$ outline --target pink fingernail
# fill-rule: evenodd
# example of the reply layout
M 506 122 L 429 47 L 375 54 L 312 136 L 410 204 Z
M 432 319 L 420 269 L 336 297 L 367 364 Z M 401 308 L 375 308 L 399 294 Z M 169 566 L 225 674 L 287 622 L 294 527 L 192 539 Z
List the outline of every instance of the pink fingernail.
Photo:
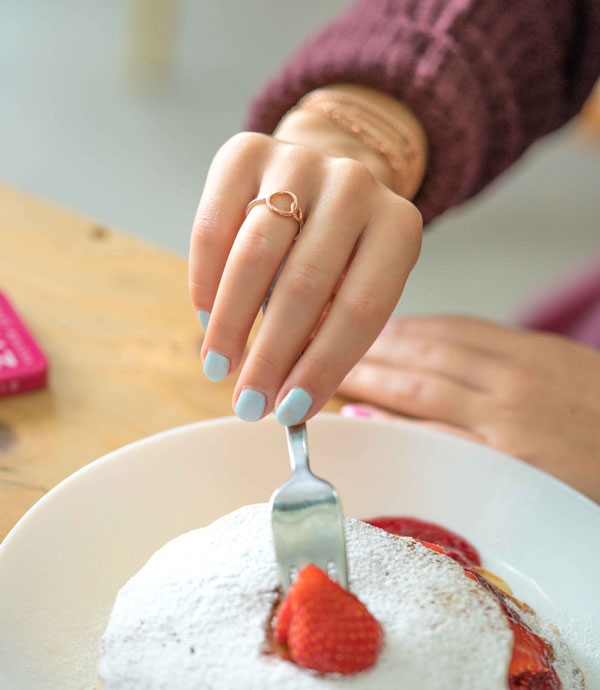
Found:
M 350 404 L 342 407 L 340 411 L 341 415 L 345 417 L 357 417 L 366 418 L 371 417 L 371 411 L 365 408 L 361 407 L 357 405 Z

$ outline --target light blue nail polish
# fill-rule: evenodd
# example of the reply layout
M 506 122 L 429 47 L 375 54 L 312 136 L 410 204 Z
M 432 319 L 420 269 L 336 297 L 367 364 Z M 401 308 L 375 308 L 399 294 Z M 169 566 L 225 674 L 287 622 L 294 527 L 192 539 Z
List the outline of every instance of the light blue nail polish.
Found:
M 266 403 L 266 398 L 262 393 L 250 388 L 244 388 L 241 393 L 237 401 L 235 408 L 236 415 L 242 420 L 250 422 L 260 419 L 264 411 Z
M 298 424 L 305 416 L 313 403 L 313 399 L 308 392 L 301 388 L 294 388 L 290 390 L 276 410 L 276 417 L 278 422 L 285 426 L 290 426 Z
M 210 312 L 201 310 L 198 310 L 198 317 L 202 327 L 206 332 L 209 321 L 210 316 Z
M 226 377 L 229 371 L 230 362 L 228 358 L 214 351 L 209 350 L 204 361 L 204 372 L 207 378 L 212 381 L 221 381 Z

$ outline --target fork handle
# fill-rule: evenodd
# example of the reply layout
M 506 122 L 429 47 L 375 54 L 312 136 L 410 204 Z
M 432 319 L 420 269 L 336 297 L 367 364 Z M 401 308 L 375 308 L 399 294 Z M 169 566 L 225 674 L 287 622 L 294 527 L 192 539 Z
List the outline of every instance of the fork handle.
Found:
M 309 466 L 307 437 L 306 424 L 304 423 L 298 425 L 285 427 L 291 467 L 294 472 L 299 471 L 305 471 L 310 472 Z

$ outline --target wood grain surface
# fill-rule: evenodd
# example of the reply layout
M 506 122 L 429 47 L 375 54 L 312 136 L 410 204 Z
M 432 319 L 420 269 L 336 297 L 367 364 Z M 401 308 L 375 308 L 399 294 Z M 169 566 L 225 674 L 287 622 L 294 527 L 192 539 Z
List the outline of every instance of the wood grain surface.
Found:
M 200 420 L 232 414 L 231 398 L 236 375 L 221 383 L 210 383 L 203 375 L 200 357 L 202 332 L 188 298 L 186 259 L 26 194 L 0 185 L 0 286 L 49 358 L 49 381 L 46 389 L 0 399 L 0 540 L 18 520 L 48 490 L 77 469 L 111 450 L 158 431 Z M 337 410 L 342 403 L 334 400 L 325 409 Z

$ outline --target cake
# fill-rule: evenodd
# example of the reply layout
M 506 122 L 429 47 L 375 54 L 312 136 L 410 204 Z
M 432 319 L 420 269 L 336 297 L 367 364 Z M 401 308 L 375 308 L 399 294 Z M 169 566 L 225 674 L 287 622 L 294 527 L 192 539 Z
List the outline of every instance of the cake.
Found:
M 427 690 L 506 690 L 514 638 L 502 601 L 474 577 L 466 577 L 463 567 L 446 555 L 433 551 L 411 537 L 398 537 L 358 520 L 344 519 L 350 575 L 350 589 L 381 624 L 385 634 L 382 650 L 375 666 L 356 675 L 318 675 L 278 656 L 270 642 L 270 627 L 281 593 L 273 551 L 269 507 L 262 504 L 244 507 L 205 527 L 183 535 L 163 546 L 119 592 L 101 641 L 98 673 L 105 690 L 265 690 L 329 688 Z M 532 611 L 525 608 L 528 626 L 551 644 L 554 668 L 565 690 L 574 690 L 585 687 L 580 673 L 554 627 L 540 623 Z M 509 597 L 509 606 L 521 610 Z

